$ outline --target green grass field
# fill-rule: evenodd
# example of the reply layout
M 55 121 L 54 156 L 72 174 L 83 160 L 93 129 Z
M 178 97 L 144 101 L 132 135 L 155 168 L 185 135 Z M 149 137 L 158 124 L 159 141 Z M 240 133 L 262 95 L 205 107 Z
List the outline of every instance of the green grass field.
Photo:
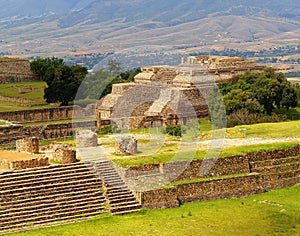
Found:
M 18 101 L 14 102 L 15 101 L 5 101 L 0 99 L 0 112 L 7 111 L 23 110 L 35 108 L 39 108 L 50 107 L 54 105 L 49 105 L 45 104 L 45 101 L 43 97 L 44 93 L 44 89 L 46 86 L 46 82 L 25 82 L 23 83 L 0 84 L 0 96 L 10 98 L 23 99 L 27 100 L 22 103 Z
M 137 138 L 139 144 L 147 147 L 142 149 L 137 155 L 129 156 L 113 156 L 113 161 L 125 168 L 136 165 L 140 165 L 150 163 L 163 163 L 175 160 L 203 159 L 211 155 L 214 157 L 222 157 L 234 155 L 241 155 L 250 152 L 264 151 L 290 147 L 299 144 L 299 140 L 294 140 L 295 138 L 300 139 L 300 121 L 290 121 L 288 122 L 273 123 L 253 124 L 255 125 L 239 126 L 226 129 L 225 138 L 230 139 L 238 139 L 242 142 L 247 142 L 248 139 L 259 138 L 263 140 L 268 139 L 277 139 L 272 143 L 259 143 L 250 145 L 229 147 L 218 150 L 213 153 L 214 150 L 207 152 L 208 148 L 199 144 L 191 143 L 190 146 L 187 145 L 182 148 L 180 146 L 180 139 L 168 136 L 163 143 L 158 144 L 152 141 L 151 143 L 147 138 Z M 209 121 L 203 121 L 200 122 L 201 137 L 199 141 L 203 141 L 212 139 Z M 103 147 L 114 147 L 114 136 L 109 136 L 111 137 L 102 142 Z M 145 131 L 139 130 L 133 133 L 137 136 Z M 158 149 L 153 153 L 147 151 L 154 150 Z M 157 148 L 159 144 L 162 147 Z M 147 137 L 146 133 L 143 137 Z M 178 155 L 174 157 L 175 153 Z
M 300 234 L 300 203 L 299 199 L 300 191 L 300 184 L 290 188 L 270 191 L 264 194 L 254 195 L 240 199 L 225 199 L 185 204 L 178 208 L 154 210 L 142 210 L 141 212 L 122 216 L 112 216 L 105 214 L 99 216 L 91 220 L 63 226 L 41 229 L 15 234 L 11 234 L 11 236 L 76 236 L 80 235 L 89 236 L 140 235 L 189 235 L 193 236 L 204 235 L 232 235 L 251 236 L 278 235 L 295 236 Z

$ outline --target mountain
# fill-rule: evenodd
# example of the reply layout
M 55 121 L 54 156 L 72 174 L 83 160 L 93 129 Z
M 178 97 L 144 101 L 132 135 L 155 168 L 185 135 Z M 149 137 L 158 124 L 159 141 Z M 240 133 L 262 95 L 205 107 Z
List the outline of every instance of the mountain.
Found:
M 137 0 L 52 0 L 0 0 L 0 29 L 2 33 L 0 40 L 0 52 L 16 54 L 33 55 L 56 54 L 65 54 L 71 51 L 105 52 L 116 51 L 147 45 L 163 47 L 167 50 L 177 48 L 190 49 L 197 48 L 201 49 L 216 46 L 224 47 L 265 48 L 282 45 L 298 43 L 300 34 L 300 8 L 297 1 L 291 0 L 280 1 L 276 0 L 228 0 L 224 1 L 218 0 L 163 0 L 151 0 L 147 1 Z

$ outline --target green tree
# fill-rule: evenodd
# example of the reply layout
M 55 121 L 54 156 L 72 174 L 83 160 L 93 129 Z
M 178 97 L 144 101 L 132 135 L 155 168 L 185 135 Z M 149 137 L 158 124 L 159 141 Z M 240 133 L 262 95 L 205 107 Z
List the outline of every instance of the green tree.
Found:
M 70 101 L 74 100 L 78 89 L 83 80 L 87 74 L 87 68 L 80 66 L 81 65 L 68 66 L 64 64 L 63 59 L 52 57 L 53 58 L 37 59 L 31 62 L 31 70 L 35 73 L 39 75 L 40 79 L 44 80 L 48 84 L 44 91 L 44 97 L 48 103 L 56 102 L 60 102 L 62 106 L 68 105 Z
M 282 73 L 277 73 L 273 68 L 266 68 L 264 72 L 258 73 L 248 72 L 235 78 L 233 81 L 220 83 L 219 87 L 224 97 L 224 101 L 226 105 L 227 115 L 237 111 L 240 109 L 247 109 L 249 113 L 259 113 L 264 112 L 271 116 L 273 111 L 279 110 L 282 106 L 288 109 L 297 105 L 297 94 L 295 90 L 287 80 Z
M 226 113 L 230 114 L 239 110 L 244 109 L 248 110 L 249 113 L 259 113 L 263 112 L 264 108 L 263 107 L 257 100 L 252 93 L 248 92 L 249 91 L 244 91 L 240 89 L 236 89 L 231 91 L 223 97 L 224 105 L 225 103 Z

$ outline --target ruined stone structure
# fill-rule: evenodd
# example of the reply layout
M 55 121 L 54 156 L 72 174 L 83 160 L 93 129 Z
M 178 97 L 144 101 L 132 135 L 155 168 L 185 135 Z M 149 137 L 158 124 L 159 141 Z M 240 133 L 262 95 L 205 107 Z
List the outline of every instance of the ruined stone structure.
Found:
M 47 157 L 43 157 L 40 155 L 36 155 L 28 154 L 12 151 L 8 151 L 0 150 L 0 169 L 9 170 L 21 170 L 29 168 L 33 168 L 47 166 L 49 165 Z
M 116 140 L 116 152 L 117 154 L 121 154 L 130 155 L 137 154 L 138 151 L 137 146 L 137 140 L 133 137 L 129 135 L 127 135 L 125 136 L 117 137 Z
M 22 139 L 16 141 L 16 151 L 21 152 L 29 153 L 33 153 L 35 154 L 39 153 L 39 142 L 37 138 L 35 137 L 31 137 Z
M 81 122 L 76 122 L 72 123 L 70 122 L 66 123 L 52 124 L 39 125 L 29 126 L 25 126 L 17 124 L 13 124 L 2 126 L 0 126 L 0 145 L 15 145 L 16 140 L 29 137 L 36 137 L 40 140 L 48 140 L 67 137 L 71 137 L 75 135 L 75 131 L 78 129 L 88 129 L 95 130 L 96 125 L 95 121 L 83 121 Z
M 25 82 L 37 81 L 38 77 L 31 72 L 30 67 L 30 63 L 29 61 L 25 59 L 15 58 L 0 58 L 0 84 L 6 83 Z
M 98 137 L 96 133 L 91 130 L 87 130 L 83 129 L 85 130 L 78 130 L 76 133 L 76 146 L 77 148 L 92 147 L 96 147 L 98 143 Z
M 64 164 L 69 164 L 77 162 L 76 155 L 76 150 L 72 149 L 68 144 L 62 143 L 52 143 L 51 145 L 53 152 L 52 157 L 55 162 L 58 162 Z
M 174 124 L 185 124 L 190 120 L 207 116 L 208 112 L 208 107 L 207 96 L 214 85 L 222 81 L 231 79 L 234 76 L 250 71 L 260 72 L 265 68 L 251 61 L 236 57 L 222 57 L 196 56 L 190 57 L 186 60 L 183 59 L 181 64 L 175 67 L 165 66 L 141 67 L 142 72 L 135 76 L 135 81 L 131 83 L 114 84 L 112 89 L 112 93 L 99 100 L 96 109 L 98 128 L 101 128 L 101 120 L 110 120 L 112 124 L 121 129 L 128 129 L 144 127 L 151 127 Z
M 84 108 L 77 106 L 68 106 L 52 108 L 33 109 L 29 110 L 24 110 L 8 112 L 0 112 L 0 119 L 9 121 L 20 122 L 43 122 L 59 120 L 67 120 L 79 118 L 94 117 L 95 111 L 95 104 L 91 104 Z

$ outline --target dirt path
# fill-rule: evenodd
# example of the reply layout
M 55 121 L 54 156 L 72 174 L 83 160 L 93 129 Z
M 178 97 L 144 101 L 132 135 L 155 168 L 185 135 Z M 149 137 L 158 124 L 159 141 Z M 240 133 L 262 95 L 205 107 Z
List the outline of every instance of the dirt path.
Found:
M 223 146 L 224 148 L 228 147 L 239 146 L 243 146 L 259 144 L 266 144 L 282 142 L 299 142 L 300 145 L 300 138 L 289 138 L 271 139 L 253 138 L 245 138 L 227 139 L 225 138 L 223 141 Z M 206 140 L 208 141 L 203 141 L 197 142 L 197 144 L 202 145 L 209 145 L 211 142 L 211 140 Z

